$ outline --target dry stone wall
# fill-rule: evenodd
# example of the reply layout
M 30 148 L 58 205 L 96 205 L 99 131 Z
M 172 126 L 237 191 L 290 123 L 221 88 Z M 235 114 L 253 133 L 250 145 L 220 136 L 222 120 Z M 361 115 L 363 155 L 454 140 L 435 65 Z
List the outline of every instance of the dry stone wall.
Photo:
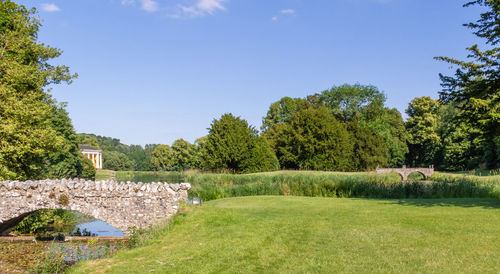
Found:
M 25 217 L 31 213 L 41 209 L 57 209 L 74 210 L 101 220 L 113 226 L 127 234 L 129 227 L 140 227 L 145 228 L 157 223 L 163 219 L 169 218 L 178 212 L 179 201 L 187 201 L 188 191 L 191 187 L 189 183 L 172 184 L 162 183 L 140 183 L 105 181 L 88 181 L 81 179 L 63 180 L 17 181 L 0 181 L 0 234 L 5 234 Z

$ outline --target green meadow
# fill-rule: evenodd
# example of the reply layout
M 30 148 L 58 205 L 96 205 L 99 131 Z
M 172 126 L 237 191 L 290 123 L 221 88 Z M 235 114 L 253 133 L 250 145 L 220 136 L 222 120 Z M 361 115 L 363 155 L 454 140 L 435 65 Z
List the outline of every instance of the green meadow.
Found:
M 454 273 L 459 272 L 500 273 L 500 199 L 409 199 L 393 200 L 268 196 L 255 196 L 215 200 L 205 203 L 200 207 L 185 207 L 179 215 L 168 224 L 160 225 L 139 236 L 137 248 L 123 250 L 111 257 L 99 260 L 82 262 L 70 270 L 74 273 L 147 273 L 151 272 L 194 273 L 214 273 L 255 272 L 266 273 L 289 272 L 364 272 L 389 273 L 427 272 Z

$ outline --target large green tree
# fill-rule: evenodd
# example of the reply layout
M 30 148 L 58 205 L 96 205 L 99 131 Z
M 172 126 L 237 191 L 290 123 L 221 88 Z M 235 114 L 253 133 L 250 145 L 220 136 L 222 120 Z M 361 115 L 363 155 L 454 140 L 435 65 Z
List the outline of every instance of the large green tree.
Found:
M 167 171 L 175 169 L 176 163 L 175 158 L 175 154 L 174 152 L 169 145 L 158 145 L 154 150 L 152 154 L 151 164 L 155 167 L 155 169 L 159 171 Z
M 444 102 L 454 102 L 460 110 L 460 119 L 472 127 L 480 130 L 480 148 L 484 156 L 483 161 L 491 168 L 498 166 L 500 162 L 499 145 L 500 131 L 500 48 L 496 46 L 500 41 L 500 2 L 496 0 L 476 0 L 465 3 L 466 7 L 474 5 L 482 6 L 486 9 L 477 21 L 465 24 L 465 26 L 471 29 L 476 36 L 485 39 L 487 49 L 482 50 L 476 43 L 467 49 L 469 53 L 467 61 L 446 57 L 437 57 L 435 58 L 458 66 L 454 76 L 447 76 L 440 74 L 443 88 L 439 98 Z
M 245 172 L 254 172 L 275 170 L 279 168 L 278 162 L 268 143 L 259 137 L 255 128 L 249 126 L 246 120 L 236 117 L 231 114 L 224 114 L 221 118 L 212 122 L 209 132 L 201 148 L 202 150 L 201 155 L 204 168 L 211 170 L 227 170 L 240 173 Z
M 349 133 L 352 137 L 353 143 L 353 154 L 351 162 L 352 169 L 357 170 L 372 170 L 379 166 L 387 166 L 387 158 L 385 157 L 387 149 L 384 138 L 372 132 L 369 128 L 359 125 L 357 121 L 353 121 L 348 124 L 348 129 Z
M 385 157 L 389 166 L 394 167 L 401 166 L 405 160 L 405 156 L 408 152 L 407 142 L 408 136 L 405 129 L 405 125 L 400 112 L 396 109 L 392 109 L 385 107 L 386 98 L 385 94 L 376 87 L 371 85 L 354 84 L 354 85 L 345 84 L 340 86 L 335 86 L 316 95 L 307 97 L 309 102 L 316 102 L 325 106 L 329 109 L 330 113 L 343 122 L 358 121 L 361 126 L 369 128 L 375 134 L 385 139 Z
M 134 165 L 135 163 L 125 154 L 120 152 L 114 151 L 103 151 L 103 168 L 106 169 L 118 171 L 129 170 L 134 170 Z
M 48 92 L 47 87 L 52 84 L 58 84 L 62 82 L 70 83 L 75 76 L 71 74 L 68 67 L 60 65 L 56 66 L 49 63 L 50 60 L 61 55 L 61 51 L 57 49 L 38 42 L 39 20 L 35 15 L 36 9 L 29 10 L 25 7 L 8 0 L 1 0 L 0 5 L 0 179 L 34 179 L 46 176 L 78 176 L 81 172 L 83 159 L 77 156 L 73 134 L 73 129 L 65 111 L 59 106 Z M 56 165 L 48 170 L 52 165 Z
M 193 144 L 191 144 L 187 141 L 181 138 L 174 141 L 171 147 L 174 153 L 175 166 L 176 166 L 178 170 L 184 170 L 190 168 L 194 168 L 194 161 L 196 161 L 192 158 L 196 156 L 194 155 L 195 151 L 195 148 Z
M 352 163 L 353 147 L 353 143 L 345 126 L 331 115 L 327 109 L 323 107 L 315 108 L 312 107 L 300 110 L 292 115 L 288 123 L 274 124 L 264 135 L 275 151 L 282 168 L 291 169 L 326 170 L 350 170 L 355 168 Z
M 439 109 L 440 105 L 438 101 L 426 96 L 422 97 L 417 97 L 410 102 L 406 112 L 409 117 L 406 124 L 406 127 L 410 137 L 408 141 L 410 151 L 407 158 L 408 164 L 412 166 L 426 166 L 435 164 L 437 161 L 436 157 L 439 157 L 439 151 L 441 147 L 441 138 L 438 133 L 439 113 Z
M 337 119 L 347 122 L 357 118 L 361 119 L 362 112 L 376 112 L 383 108 L 386 99 L 385 95 L 374 86 L 368 85 L 355 84 L 353 85 L 346 84 L 339 86 L 335 86 L 328 90 L 323 91 L 319 96 L 320 101 L 324 104 Z
M 310 103 L 306 100 L 299 98 L 283 97 L 278 101 L 271 104 L 267 113 L 262 122 L 261 130 L 265 131 L 275 124 L 287 122 L 292 115 L 300 109 L 309 107 Z
M 449 103 L 441 105 L 439 113 L 439 119 L 438 132 L 442 141 L 441 156 L 435 164 L 443 170 L 459 170 L 474 169 L 481 163 L 483 156 L 480 149 L 481 139 L 480 140 L 481 133 L 479 129 L 471 127 L 469 123 L 464 122 L 462 119 L 458 119 L 461 111 L 456 107 L 454 102 L 449 102 Z

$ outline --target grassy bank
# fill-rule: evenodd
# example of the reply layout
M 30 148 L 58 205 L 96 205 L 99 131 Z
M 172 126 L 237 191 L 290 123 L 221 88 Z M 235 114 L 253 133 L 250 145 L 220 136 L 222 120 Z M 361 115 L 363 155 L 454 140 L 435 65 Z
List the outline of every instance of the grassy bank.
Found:
M 124 273 L 170 272 L 179 273 L 260 272 L 395 272 L 459 272 L 500 273 L 500 199 L 430 199 L 388 200 L 334 199 L 299 197 L 280 197 L 260 196 L 215 200 L 177 217 L 173 228 L 165 228 L 156 238 L 140 248 L 121 251 L 111 258 L 84 262 L 71 270 L 75 273 L 88 273 L 101 272 Z
M 489 180 L 480 179 L 473 176 L 449 176 L 445 174 L 438 174 L 427 181 L 411 180 L 403 183 L 397 174 L 388 174 L 378 175 L 371 173 L 350 173 L 284 171 L 286 172 L 277 172 L 241 175 L 223 174 L 195 174 L 191 176 L 187 176 L 187 180 L 193 184 L 189 195 L 201 197 L 205 200 L 211 200 L 231 197 L 265 195 L 284 195 L 318 197 L 346 197 L 369 198 L 468 198 L 472 197 L 483 198 L 500 198 L 500 180 L 493 179 Z
M 187 181 L 193 185 L 189 195 L 203 198 L 206 201 L 224 198 L 245 196 L 268 195 L 323 197 L 385 198 L 393 199 L 412 198 L 500 198 L 500 176 L 496 175 L 490 176 L 481 176 L 446 173 L 437 173 L 427 181 L 419 180 L 419 174 L 413 173 L 408 182 L 402 182 L 398 174 L 386 174 L 378 175 L 368 172 L 351 173 L 339 172 L 299 171 L 278 171 L 270 172 L 238 175 L 232 174 L 216 174 L 196 172 L 179 173 L 161 172 L 117 172 L 116 176 L 119 181 L 127 181 L 146 182 L 159 181 L 174 182 Z

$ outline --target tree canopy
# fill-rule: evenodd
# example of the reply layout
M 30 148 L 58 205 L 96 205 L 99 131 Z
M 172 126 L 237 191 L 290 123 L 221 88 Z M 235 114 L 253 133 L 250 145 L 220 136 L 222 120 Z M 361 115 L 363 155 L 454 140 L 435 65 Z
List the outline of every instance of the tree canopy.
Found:
M 440 100 L 445 103 L 454 102 L 459 111 L 457 118 L 478 129 L 481 135 L 480 148 L 483 152 L 483 161 L 491 168 L 498 166 L 500 162 L 499 148 L 500 138 L 500 48 L 496 46 L 500 40 L 500 2 L 488 0 L 477 0 L 466 3 L 465 7 L 476 5 L 485 7 L 486 11 L 481 14 L 479 20 L 463 25 L 473 30 L 474 35 L 484 39 L 488 49 L 481 50 L 477 43 L 467 48 L 469 59 L 464 61 L 448 57 L 437 57 L 435 58 L 458 66 L 454 76 L 447 76 L 440 74 L 443 89 L 440 93 Z
M 291 169 L 332 170 L 350 170 L 352 167 L 350 162 L 352 154 L 353 146 L 346 128 L 343 124 L 335 119 L 325 107 L 315 108 L 309 108 L 300 110 L 291 116 L 289 123 L 279 124 L 274 125 L 269 131 L 264 134 L 276 153 L 282 168 Z
M 76 138 L 73 127 L 64 106 L 57 103 L 48 92 L 48 85 L 65 82 L 69 84 L 77 75 L 71 74 L 68 67 L 63 65 L 53 65 L 49 62 L 63 53 L 58 49 L 39 43 L 38 38 L 40 22 L 36 15 L 36 9 L 28 9 L 11 1 L 0 1 L 0 179 L 33 179 L 51 177 L 72 177 L 81 176 L 83 169 L 83 158 L 78 150 Z
M 278 162 L 274 154 L 266 141 L 261 139 L 255 129 L 248 125 L 247 121 L 229 114 L 223 114 L 221 118 L 212 122 L 209 132 L 201 148 L 202 165 L 209 170 L 227 170 L 240 173 L 245 172 L 253 172 L 275 170 L 279 168 Z

